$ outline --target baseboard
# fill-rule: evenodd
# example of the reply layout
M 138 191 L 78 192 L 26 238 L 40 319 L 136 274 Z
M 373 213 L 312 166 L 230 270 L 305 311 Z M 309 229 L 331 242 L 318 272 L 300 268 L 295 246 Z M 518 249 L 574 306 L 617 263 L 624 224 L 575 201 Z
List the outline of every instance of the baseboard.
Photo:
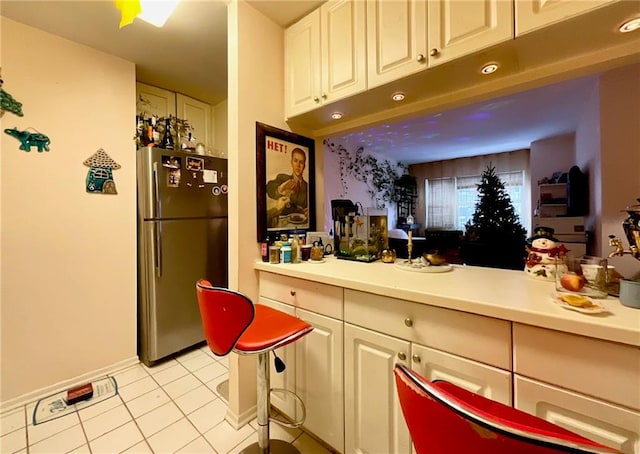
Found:
M 257 414 L 257 405 L 254 405 L 240 415 L 237 414 L 228 409 L 225 416 L 225 420 L 236 430 L 238 430 L 247 424 L 255 418 Z
M 139 363 L 138 355 L 124 360 L 120 361 L 109 366 L 89 372 L 85 374 L 47 386 L 0 403 L 0 413 L 3 413 L 38 400 L 60 391 L 89 382 L 107 375 L 112 375 L 126 368 Z

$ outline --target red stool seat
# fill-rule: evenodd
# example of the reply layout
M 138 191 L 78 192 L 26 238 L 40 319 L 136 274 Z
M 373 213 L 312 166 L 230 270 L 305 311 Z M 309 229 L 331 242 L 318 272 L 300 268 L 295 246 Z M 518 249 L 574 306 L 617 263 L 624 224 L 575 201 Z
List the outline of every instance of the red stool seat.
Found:
M 296 317 L 260 304 L 254 305 L 255 311 L 254 319 L 235 345 L 234 350 L 245 354 L 252 353 L 257 353 L 261 351 L 270 350 L 284 346 L 296 340 L 311 331 L 313 327 L 307 323 Z
M 462 453 L 485 454 L 502 454 L 615 453 L 619 452 L 537 417 L 463 389 L 452 383 L 441 381 L 432 382 L 413 370 L 397 363 L 394 370 L 399 401 L 417 454 L 443 454 Z

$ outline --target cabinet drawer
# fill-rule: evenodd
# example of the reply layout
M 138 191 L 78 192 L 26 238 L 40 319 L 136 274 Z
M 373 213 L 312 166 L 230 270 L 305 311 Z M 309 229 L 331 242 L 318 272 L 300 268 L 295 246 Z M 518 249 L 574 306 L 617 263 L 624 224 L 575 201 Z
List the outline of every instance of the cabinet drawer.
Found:
M 511 322 L 453 310 L 350 290 L 345 290 L 345 305 L 344 309 L 345 321 L 427 346 L 492 365 L 504 369 L 511 370 Z
M 640 413 L 623 408 L 582 395 L 515 375 L 514 379 L 515 397 L 515 407 L 521 410 L 539 417 L 591 439 L 629 454 L 640 454 Z M 603 375 L 601 379 L 603 388 L 611 385 Z
M 513 331 L 514 341 L 514 373 L 537 379 L 635 409 L 640 410 L 640 349 L 632 346 L 514 323 Z
M 475 393 L 510 406 L 512 405 L 512 387 L 511 372 L 500 369 L 423 346 L 412 344 L 412 368 L 430 380 L 443 380 L 454 384 Z
M 265 297 L 337 319 L 342 320 L 343 316 L 342 305 L 342 298 L 343 292 L 342 288 L 314 282 L 278 275 L 271 273 L 261 272 L 259 286 L 260 296 Z

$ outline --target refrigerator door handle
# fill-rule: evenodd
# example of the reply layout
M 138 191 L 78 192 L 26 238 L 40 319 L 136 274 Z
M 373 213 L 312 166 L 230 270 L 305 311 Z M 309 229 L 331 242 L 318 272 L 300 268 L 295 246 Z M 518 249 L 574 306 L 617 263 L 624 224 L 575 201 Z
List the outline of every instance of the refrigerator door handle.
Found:
M 154 262 L 156 277 L 159 278 L 162 276 L 162 228 L 157 221 L 153 223 L 153 231 L 152 231 L 154 247 Z
M 154 218 L 158 217 L 161 213 L 161 203 L 159 195 L 158 178 L 158 163 L 154 161 L 153 166 L 153 191 L 154 189 L 153 198 L 153 204 L 151 208 L 152 210 L 151 217 Z

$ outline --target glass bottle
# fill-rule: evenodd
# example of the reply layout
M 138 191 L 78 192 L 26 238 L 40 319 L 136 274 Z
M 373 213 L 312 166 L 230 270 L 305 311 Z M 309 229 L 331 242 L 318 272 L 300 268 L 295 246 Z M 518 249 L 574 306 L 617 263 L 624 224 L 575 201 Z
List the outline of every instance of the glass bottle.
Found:
M 297 232 L 293 234 L 293 239 L 291 243 L 291 262 L 294 263 L 301 263 L 301 247 L 299 239 Z
M 154 134 L 153 117 L 148 120 L 146 131 L 147 138 L 146 139 L 146 146 L 147 146 L 151 147 L 155 145 Z
M 161 142 L 160 147 L 164 149 L 173 150 L 174 148 L 174 141 L 171 133 L 170 118 L 166 118 L 165 123 L 165 129 L 163 137 Z

